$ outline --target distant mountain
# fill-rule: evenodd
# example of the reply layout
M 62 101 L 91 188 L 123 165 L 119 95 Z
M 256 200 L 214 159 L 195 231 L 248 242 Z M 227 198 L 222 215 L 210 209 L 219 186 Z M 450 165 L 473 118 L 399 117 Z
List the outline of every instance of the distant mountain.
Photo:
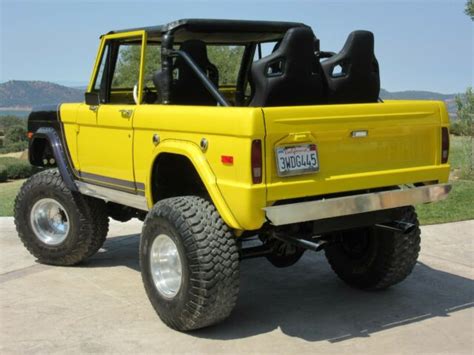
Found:
M 0 84 L 0 107 L 11 107 L 32 108 L 30 107 L 46 104 L 58 104 L 64 102 L 80 102 L 84 101 L 84 90 L 81 90 L 64 86 L 49 82 L 39 81 L 25 81 L 13 80 Z
M 454 94 L 442 94 L 434 92 L 426 91 L 417 91 L 413 90 L 396 92 L 390 92 L 382 88 L 380 92 L 380 97 L 383 99 L 409 100 L 439 100 L 446 101 L 453 100 L 456 95 Z
M 387 100 L 440 100 L 445 102 L 450 116 L 454 120 L 457 116 L 457 109 L 455 101 L 456 94 L 442 94 L 434 92 L 426 91 L 415 91 L 415 90 L 395 92 L 390 92 L 384 89 L 380 89 L 380 98 Z
M 0 84 L 0 108 L 16 108 L 18 107 L 27 109 L 37 105 L 48 104 L 58 104 L 64 102 L 83 102 L 85 87 L 69 87 L 60 85 L 55 83 L 40 81 L 24 81 L 14 80 Z M 390 92 L 382 88 L 380 93 L 381 99 L 404 100 L 441 100 L 446 102 L 451 116 L 454 117 L 456 112 L 455 101 L 454 103 L 455 94 L 442 94 L 434 92 L 409 90 L 411 91 Z

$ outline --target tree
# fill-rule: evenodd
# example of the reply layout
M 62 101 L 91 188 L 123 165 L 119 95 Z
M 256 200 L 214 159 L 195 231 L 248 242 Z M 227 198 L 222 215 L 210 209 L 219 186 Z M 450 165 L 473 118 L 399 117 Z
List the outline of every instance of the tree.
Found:
M 457 109 L 457 116 L 460 122 L 464 128 L 464 134 L 472 136 L 474 135 L 473 129 L 474 125 L 473 126 L 474 120 L 474 95 L 473 91 L 471 87 L 469 87 L 464 95 L 459 95 L 455 98 Z
M 7 115 L 5 116 L 0 116 L 0 130 L 2 127 L 5 131 L 8 127 L 14 126 L 18 126 L 17 125 L 26 127 L 26 120 L 20 117 L 11 115 Z
M 461 137 L 462 141 L 462 156 L 463 156 L 461 169 L 463 177 L 470 178 L 474 173 L 474 147 L 473 143 L 474 131 L 474 94 L 472 88 L 468 88 L 463 96 L 460 95 L 456 97 L 457 115 L 459 121 L 455 124 L 459 126 L 460 134 L 465 137 Z
M 471 21 L 472 19 L 474 22 L 474 0 L 469 0 L 466 2 L 465 9 L 465 14 L 471 17 Z
M 28 145 L 28 141 L 26 133 L 27 120 L 16 116 L 0 116 L 0 154 L 21 151 L 25 149 Z
M 119 55 L 112 83 L 112 88 L 132 88 L 138 81 L 141 52 L 141 45 L 122 45 L 119 51 Z M 161 60 L 160 52 L 161 52 L 159 45 L 148 45 L 146 50 L 145 59 L 145 81 L 160 68 Z M 146 82 L 146 86 L 150 86 L 150 82 Z
M 210 61 L 218 68 L 219 74 L 219 85 L 235 85 L 237 80 L 240 67 L 242 59 L 244 48 L 243 46 L 231 46 L 217 45 L 215 46 L 208 46 L 208 56 Z
M 218 46 L 210 45 L 208 48 L 208 56 L 210 61 L 218 68 L 219 74 L 219 85 L 235 85 L 237 80 L 239 70 L 243 54 L 243 46 Z M 112 88 L 131 88 L 136 84 L 138 80 L 140 59 L 141 55 L 141 45 L 122 45 L 120 49 L 114 76 L 112 83 Z M 145 56 L 145 86 L 153 88 L 153 83 L 149 80 L 151 76 L 159 70 L 161 66 L 161 46 L 148 44 Z

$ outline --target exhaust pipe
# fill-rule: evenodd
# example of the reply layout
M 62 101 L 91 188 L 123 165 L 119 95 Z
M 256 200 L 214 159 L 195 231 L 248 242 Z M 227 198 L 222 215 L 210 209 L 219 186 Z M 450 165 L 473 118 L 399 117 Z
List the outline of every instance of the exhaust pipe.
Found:
M 415 224 L 409 223 L 402 221 L 394 221 L 390 222 L 381 224 L 376 224 L 375 227 L 382 229 L 393 231 L 396 231 L 405 234 L 411 233 L 416 227 L 416 225 Z
M 324 240 L 320 240 L 319 242 L 308 241 L 310 240 L 295 237 L 284 234 L 280 235 L 282 234 L 275 233 L 273 236 L 274 238 L 279 240 L 293 245 L 307 250 L 311 250 L 316 252 L 320 251 L 324 248 L 328 241 Z

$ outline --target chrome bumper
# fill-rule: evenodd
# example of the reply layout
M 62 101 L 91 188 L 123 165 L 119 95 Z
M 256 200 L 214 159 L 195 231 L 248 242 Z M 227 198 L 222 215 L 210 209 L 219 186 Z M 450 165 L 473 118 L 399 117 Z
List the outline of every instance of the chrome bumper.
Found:
M 438 184 L 404 189 L 387 191 L 363 194 L 305 202 L 268 207 L 264 208 L 267 218 L 272 224 L 276 226 L 343 216 L 394 208 L 419 204 L 442 200 L 446 198 L 451 189 L 451 185 L 447 184 Z

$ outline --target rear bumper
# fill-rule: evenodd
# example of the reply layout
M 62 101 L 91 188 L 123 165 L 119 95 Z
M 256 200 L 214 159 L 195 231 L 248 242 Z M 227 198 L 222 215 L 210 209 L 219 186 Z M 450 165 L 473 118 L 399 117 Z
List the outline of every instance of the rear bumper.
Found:
M 451 185 L 447 184 L 432 185 L 403 189 L 363 194 L 320 200 L 268 207 L 264 208 L 267 220 L 276 226 L 343 216 L 413 205 L 438 201 L 442 200 L 446 198 L 451 189 Z

